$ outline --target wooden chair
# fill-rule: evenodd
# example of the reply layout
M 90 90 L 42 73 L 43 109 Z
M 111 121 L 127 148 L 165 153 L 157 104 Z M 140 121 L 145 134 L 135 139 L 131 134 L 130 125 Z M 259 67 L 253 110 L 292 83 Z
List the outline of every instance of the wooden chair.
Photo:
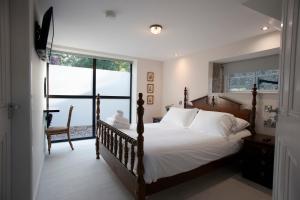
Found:
M 48 152 L 50 155 L 51 143 L 51 137 L 52 135 L 67 134 L 68 140 L 72 150 L 74 150 L 73 146 L 71 142 L 70 135 L 70 125 L 71 119 L 73 108 L 72 104 L 69 109 L 68 121 L 67 122 L 67 127 L 50 127 L 46 129 L 46 133 L 48 142 Z

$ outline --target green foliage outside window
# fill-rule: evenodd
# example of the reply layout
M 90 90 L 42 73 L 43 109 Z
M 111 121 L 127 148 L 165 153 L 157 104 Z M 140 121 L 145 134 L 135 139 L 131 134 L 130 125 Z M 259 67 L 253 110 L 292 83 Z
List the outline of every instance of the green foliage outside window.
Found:
M 49 61 L 51 65 L 58 65 L 74 67 L 81 67 L 92 68 L 93 64 L 93 58 L 77 55 L 67 53 L 52 51 Z M 127 61 L 119 60 L 98 59 L 96 59 L 96 68 L 105 70 L 118 71 L 129 72 L 131 63 Z

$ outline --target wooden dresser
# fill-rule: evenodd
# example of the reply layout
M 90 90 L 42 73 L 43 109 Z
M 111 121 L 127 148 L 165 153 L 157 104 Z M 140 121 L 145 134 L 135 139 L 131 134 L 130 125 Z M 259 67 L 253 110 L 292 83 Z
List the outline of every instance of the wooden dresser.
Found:
M 268 136 L 260 134 L 255 134 L 255 135 L 244 138 L 244 142 L 242 150 L 242 173 L 243 177 L 244 177 L 272 189 L 273 181 L 273 176 L 274 156 L 275 138 L 272 136 Z

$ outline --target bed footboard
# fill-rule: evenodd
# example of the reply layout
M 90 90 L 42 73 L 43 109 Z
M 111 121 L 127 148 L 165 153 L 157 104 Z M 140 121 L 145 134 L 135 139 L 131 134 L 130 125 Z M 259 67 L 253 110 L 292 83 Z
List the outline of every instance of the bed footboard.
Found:
M 119 130 L 113 127 L 100 119 L 100 95 L 97 96 L 96 101 L 96 117 L 97 121 L 96 134 L 96 158 L 100 160 L 100 154 L 105 160 L 111 168 L 121 180 L 124 184 L 134 195 L 138 200 L 144 200 L 145 198 L 144 163 L 143 165 L 144 147 L 144 139 L 143 135 L 144 129 L 143 118 L 144 110 L 143 106 L 144 102 L 142 98 L 142 93 L 139 93 L 138 105 L 137 112 L 137 131 L 138 135 L 137 140 L 131 137 Z

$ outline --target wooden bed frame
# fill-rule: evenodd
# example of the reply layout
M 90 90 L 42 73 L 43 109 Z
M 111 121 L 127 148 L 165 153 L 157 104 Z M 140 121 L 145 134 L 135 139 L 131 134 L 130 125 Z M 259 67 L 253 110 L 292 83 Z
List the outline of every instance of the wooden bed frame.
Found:
M 221 166 L 235 159 L 238 154 L 231 155 L 209 163 L 187 172 L 182 173 L 172 176 L 158 179 L 156 182 L 149 184 L 145 183 L 144 176 L 144 164 L 143 160 L 144 152 L 144 136 L 143 138 L 144 127 L 143 118 L 144 110 L 143 106 L 144 102 L 142 93 L 139 93 L 137 112 L 137 138 L 133 138 L 108 124 L 100 119 L 100 98 L 99 93 L 96 100 L 96 117 L 97 121 L 96 136 L 96 158 L 100 160 L 100 153 L 103 158 L 127 188 L 134 196 L 138 200 L 144 200 L 147 196 L 165 189 L 179 184 L 197 177 Z M 188 102 L 188 94 L 186 87 L 184 91 L 184 108 L 199 108 L 205 110 L 225 112 L 229 113 L 246 120 L 250 123 L 250 131 L 255 135 L 255 124 L 256 102 L 257 89 L 255 83 L 252 92 L 252 109 L 242 109 L 241 104 L 225 97 L 221 97 L 217 98 L 213 97 L 211 99 L 207 96 L 192 100 L 192 106 Z M 134 166 L 137 166 L 135 171 Z

